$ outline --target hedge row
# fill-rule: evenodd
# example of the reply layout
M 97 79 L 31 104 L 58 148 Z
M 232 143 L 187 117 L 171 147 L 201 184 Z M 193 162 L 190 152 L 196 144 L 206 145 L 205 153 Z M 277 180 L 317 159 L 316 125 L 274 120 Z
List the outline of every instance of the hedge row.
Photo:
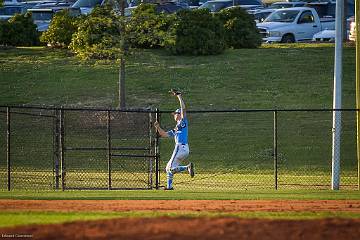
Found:
M 125 44 L 124 48 L 166 48 L 173 54 L 201 55 L 220 54 L 227 48 L 255 48 L 261 44 L 261 38 L 252 17 L 239 7 L 223 10 L 215 15 L 204 9 L 191 10 L 183 10 L 173 14 L 158 13 L 154 4 L 140 4 L 135 10 L 130 18 L 121 17 L 109 6 L 95 8 L 90 15 L 74 18 L 66 10 L 56 14 L 52 21 L 48 31 L 44 32 L 40 38 L 41 42 L 56 47 L 69 48 L 82 59 L 95 58 L 117 58 L 121 53 L 121 45 Z

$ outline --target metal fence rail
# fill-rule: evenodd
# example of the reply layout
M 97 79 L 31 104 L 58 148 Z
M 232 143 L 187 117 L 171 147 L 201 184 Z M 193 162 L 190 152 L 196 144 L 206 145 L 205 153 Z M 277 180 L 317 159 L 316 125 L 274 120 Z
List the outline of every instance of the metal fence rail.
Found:
M 56 190 L 79 189 L 158 189 L 166 184 L 165 166 L 172 153 L 174 143 L 172 139 L 160 139 L 154 131 L 153 122 L 158 119 L 164 129 L 174 128 L 174 121 L 169 111 L 147 110 L 85 109 L 65 108 L 9 107 L 0 107 L 0 190 L 52 189 Z M 174 178 L 174 189 L 223 191 L 253 189 L 331 189 L 331 151 L 332 117 L 333 109 L 292 109 L 288 110 L 274 109 L 245 110 L 193 111 L 188 112 L 190 156 L 188 160 L 195 163 L 196 174 L 194 179 L 185 174 L 176 174 Z M 342 109 L 342 123 L 341 160 L 341 189 L 357 189 L 358 185 L 356 146 L 356 109 Z

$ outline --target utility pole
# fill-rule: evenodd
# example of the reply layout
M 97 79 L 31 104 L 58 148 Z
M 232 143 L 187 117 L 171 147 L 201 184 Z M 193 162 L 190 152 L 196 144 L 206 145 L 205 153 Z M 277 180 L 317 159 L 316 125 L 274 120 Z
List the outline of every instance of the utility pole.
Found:
M 359 113 L 360 105 L 360 12 L 360 4 L 359 0 L 355 0 L 355 27 L 356 55 L 356 100 L 357 116 L 357 150 L 358 172 L 358 190 L 360 190 L 360 111 Z

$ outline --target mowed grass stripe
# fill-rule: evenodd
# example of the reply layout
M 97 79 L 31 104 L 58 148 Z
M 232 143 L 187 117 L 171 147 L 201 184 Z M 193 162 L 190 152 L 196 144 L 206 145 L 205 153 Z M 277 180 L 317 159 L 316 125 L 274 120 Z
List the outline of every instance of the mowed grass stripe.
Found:
M 82 221 L 88 221 L 105 219 L 124 218 L 146 218 L 169 217 L 186 217 L 190 218 L 207 217 L 215 218 L 222 217 L 252 218 L 271 219 L 303 220 L 327 218 L 360 218 L 360 213 L 338 212 L 266 212 L 262 211 L 256 212 L 242 212 L 232 213 L 210 212 L 156 212 L 142 211 L 120 212 L 45 212 L 23 211 L 12 211 L 10 212 L 0 212 L 0 228 L 36 224 L 58 224 L 67 222 Z
M 360 191 L 346 190 L 335 191 L 327 190 L 300 190 L 261 190 L 231 191 L 205 191 L 177 190 L 173 191 L 153 190 L 97 190 L 70 191 L 32 191 L 16 190 L 8 192 L 9 191 L 0 191 L 0 199 L 35 200 L 39 199 L 46 200 L 260 200 L 258 199 L 265 200 L 360 200 Z

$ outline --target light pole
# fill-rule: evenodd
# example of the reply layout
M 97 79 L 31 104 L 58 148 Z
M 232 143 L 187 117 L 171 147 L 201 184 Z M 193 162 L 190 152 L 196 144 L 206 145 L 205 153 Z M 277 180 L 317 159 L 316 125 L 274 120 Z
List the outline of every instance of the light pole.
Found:
M 360 107 L 360 27 L 360 12 L 359 14 L 360 8 L 360 4 L 359 0 L 355 0 L 355 31 L 356 51 L 356 108 L 359 109 Z M 357 111 L 357 150 L 358 170 L 358 190 L 360 190 L 360 125 L 359 127 L 360 121 L 360 113 L 358 109 Z
M 335 52 L 334 75 L 334 81 L 333 104 L 333 109 L 341 109 L 342 103 L 342 65 L 343 43 L 343 18 L 344 14 L 343 5 L 344 5 L 342 0 L 336 2 L 336 13 L 335 28 L 336 32 L 335 41 Z M 339 190 L 340 182 L 340 156 L 341 146 L 340 148 L 341 140 L 341 111 L 337 110 L 333 110 L 333 116 L 332 139 L 332 173 L 331 186 L 332 190 Z
M 120 5 L 120 9 L 121 15 L 120 13 L 121 18 L 120 27 L 120 46 L 121 54 L 120 61 L 119 78 L 118 89 L 119 95 L 119 99 L 118 108 L 122 110 L 126 109 L 125 96 L 125 57 L 124 59 L 125 51 L 125 36 L 124 38 L 125 32 L 125 28 L 123 18 L 124 18 L 125 4 L 125 0 L 119 0 Z

